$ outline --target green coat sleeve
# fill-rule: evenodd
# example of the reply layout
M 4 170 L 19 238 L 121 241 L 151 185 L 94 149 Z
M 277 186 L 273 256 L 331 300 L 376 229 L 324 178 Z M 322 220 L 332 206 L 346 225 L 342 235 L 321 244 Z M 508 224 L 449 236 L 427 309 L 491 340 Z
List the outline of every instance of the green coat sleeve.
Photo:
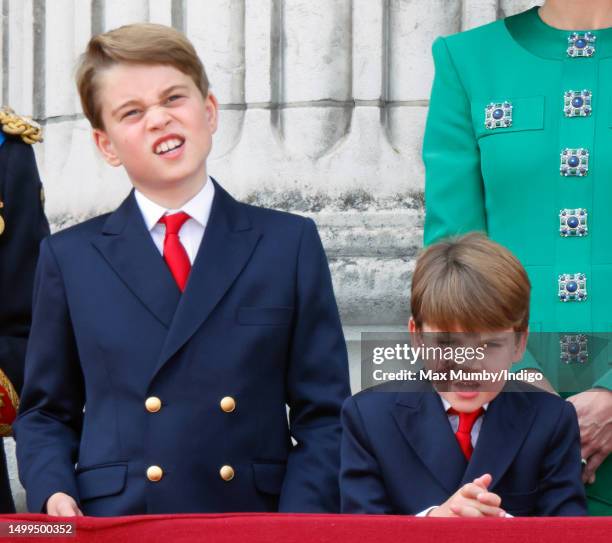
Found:
M 425 200 L 426 212 L 424 232 L 424 244 L 428 245 L 444 237 L 476 230 L 487 231 L 483 183 L 480 165 L 480 155 L 472 124 L 470 101 L 452 60 L 444 38 L 438 38 L 433 45 L 435 73 L 423 145 L 423 158 L 425 165 Z

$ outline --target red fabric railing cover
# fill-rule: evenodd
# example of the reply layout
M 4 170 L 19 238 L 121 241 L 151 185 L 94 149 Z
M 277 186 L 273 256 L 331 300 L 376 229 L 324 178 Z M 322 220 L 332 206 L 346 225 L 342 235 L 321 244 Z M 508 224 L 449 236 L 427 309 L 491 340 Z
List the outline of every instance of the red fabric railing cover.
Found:
M 525 518 L 503 519 L 429 519 L 395 516 L 278 514 L 246 514 L 158 515 L 105 518 L 81 517 L 76 520 L 76 535 L 72 537 L 38 537 L 16 536 L 0 538 L 17 542 L 52 541 L 138 543 L 160 542 L 269 543 L 339 543 L 348 542 L 363 543 L 372 541 L 378 543 L 440 543 L 448 541 L 455 543 L 518 543 L 534 541 L 540 543 L 560 543 L 568 541 L 576 543 L 610 543 L 612 539 L 612 518 Z M 6 523 L 19 521 L 54 522 L 61 520 L 43 515 L 18 514 L 0 516 L 1 533 L 6 534 Z

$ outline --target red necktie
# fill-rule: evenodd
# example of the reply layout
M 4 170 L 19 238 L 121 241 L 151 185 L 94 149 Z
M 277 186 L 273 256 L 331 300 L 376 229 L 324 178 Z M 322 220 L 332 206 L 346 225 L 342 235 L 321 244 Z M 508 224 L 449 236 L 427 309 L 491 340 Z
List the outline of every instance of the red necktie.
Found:
M 187 213 L 181 212 L 170 215 L 166 215 L 158 221 L 166 226 L 163 250 L 163 257 L 169 268 L 181 292 L 184 291 L 191 268 L 189 259 L 184 247 L 181 242 L 179 236 L 179 232 L 182 226 L 190 217 Z
M 482 407 L 474 412 L 459 412 L 452 408 L 449 408 L 447 412 L 451 415 L 459 415 L 459 423 L 458 430 L 454 433 L 461 449 L 467 460 L 470 460 L 473 450 L 471 439 L 471 432 L 475 422 L 485 411 Z

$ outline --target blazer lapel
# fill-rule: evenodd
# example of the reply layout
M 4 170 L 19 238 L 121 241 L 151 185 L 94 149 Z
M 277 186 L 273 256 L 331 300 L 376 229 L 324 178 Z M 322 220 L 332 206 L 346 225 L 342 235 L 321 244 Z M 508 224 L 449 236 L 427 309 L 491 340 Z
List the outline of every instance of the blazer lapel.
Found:
M 484 416 L 483 422 L 475 448 L 462 481 L 462 485 L 486 473 L 490 473 L 492 477 L 491 490 L 498 483 L 517 454 L 535 419 L 535 411 L 526 397 L 524 392 L 507 391 L 507 394 L 503 392 L 493 400 Z
M 132 191 L 117 210 L 110 215 L 105 223 L 101 234 L 95 237 L 92 242 L 108 263 L 131 291 L 154 316 L 166 327 L 170 327 L 180 296 L 180 292 L 167 266 L 148 232 Z
M 439 396 L 431 387 L 427 390 L 415 392 L 403 392 L 398 395 L 398 399 L 394 408 L 394 416 L 400 430 L 409 444 L 419 457 L 421 461 L 444 488 L 451 494 L 456 491 L 462 478 L 467 464 L 453 433 Z
M 193 335 L 206 320 L 236 279 L 250 258 L 261 235 L 252 228 L 250 220 L 243 205 L 237 202 L 215 182 L 215 194 L 208 224 L 185 289 L 179 303 L 169 332 L 159 358 L 153 377 L 161 368 Z

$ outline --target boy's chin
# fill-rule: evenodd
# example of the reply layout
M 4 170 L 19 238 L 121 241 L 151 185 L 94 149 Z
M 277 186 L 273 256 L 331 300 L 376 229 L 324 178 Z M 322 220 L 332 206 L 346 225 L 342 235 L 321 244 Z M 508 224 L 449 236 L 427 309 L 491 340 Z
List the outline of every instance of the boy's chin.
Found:
M 459 389 L 451 385 L 450 390 L 440 393 L 451 405 L 451 407 L 460 412 L 471 412 L 477 410 L 490 401 L 497 395 L 497 393 L 488 391 L 476 390 Z

